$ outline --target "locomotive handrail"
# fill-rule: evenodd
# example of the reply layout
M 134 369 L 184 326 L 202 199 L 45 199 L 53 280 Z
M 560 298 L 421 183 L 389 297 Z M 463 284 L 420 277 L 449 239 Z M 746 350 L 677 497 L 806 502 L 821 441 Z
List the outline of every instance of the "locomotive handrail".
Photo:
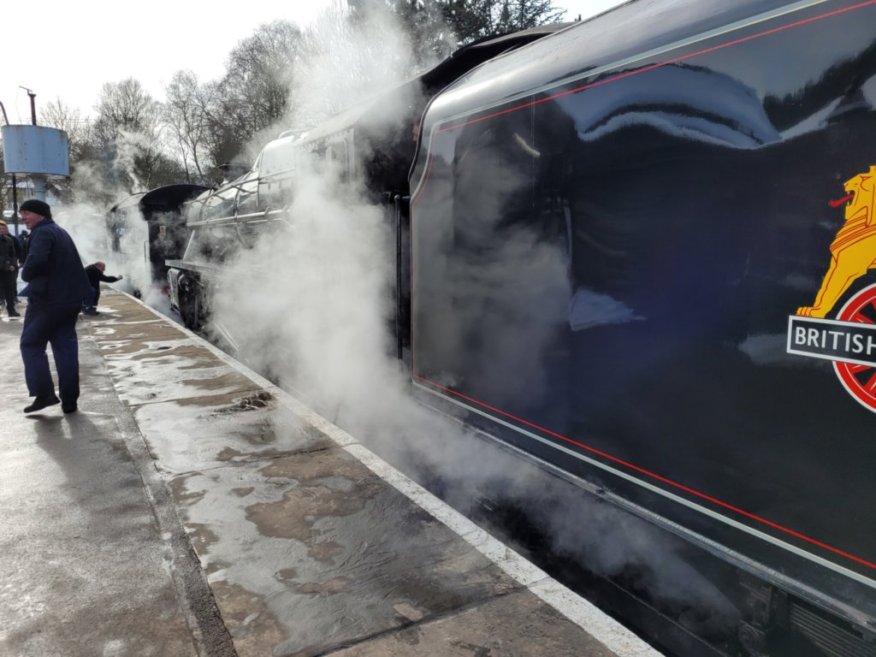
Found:
M 203 263 L 198 263 L 187 260 L 166 260 L 165 264 L 170 267 L 175 268 L 183 268 L 198 272 L 217 274 L 221 272 L 223 268 L 220 266 Z
M 235 223 L 236 219 L 233 215 L 229 216 L 212 219 L 200 219 L 196 221 L 187 222 L 186 226 L 191 227 L 212 226 L 229 225 Z
M 267 208 L 266 210 L 257 212 L 249 213 L 241 215 L 237 215 L 236 218 L 238 222 L 251 223 L 256 223 L 260 221 L 267 221 L 270 213 L 275 211 Z

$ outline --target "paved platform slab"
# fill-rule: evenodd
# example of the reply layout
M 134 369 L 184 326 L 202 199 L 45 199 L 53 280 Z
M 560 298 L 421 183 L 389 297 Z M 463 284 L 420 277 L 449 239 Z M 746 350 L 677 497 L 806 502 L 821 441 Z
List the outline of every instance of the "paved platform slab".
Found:
M 249 609 L 246 618 L 225 617 L 241 655 L 315 655 L 354 642 L 506 594 L 520 586 L 492 562 L 341 449 L 335 448 L 317 452 L 293 454 L 258 464 L 236 465 L 172 479 L 172 483 L 186 526 L 192 528 L 194 543 L 222 609 Z M 278 644 L 259 636 L 262 623 L 285 629 Z M 258 612 L 246 602 L 259 599 Z
M 486 657 L 496 655 L 511 657 L 536 656 L 565 657 L 613 657 L 614 653 L 590 636 L 580 636 L 582 643 L 572 646 L 568 640 L 569 634 L 578 634 L 578 629 L 555 609 L 527 592 L 516 592 L 492 600 L 468 610 L 429 622 L 416 624 L 409 627 L 330 654 L 334 657 L 410 657 L 427 655 L 431 657 Z
M 18 657 L 55 657 L 153 655 L 198 655 L 169 567 L 168 545 L 160 530 L 117 419 L 128 412 L 115 395 L 95 343 L 87 339 L 81 341 L 83 412 L 64 416 L 57 405 L 26 417 L 21 410 L 28 402 L 18 345 L 22 320 L 0 322 L 0 393 L 4 401 L 0 408 L 0 546 L 3 572 L 0 587 L 0 654 Z
M 136 625 L 125 637 L 147 636 L 156 646 L 136 653 L 117 643 L 106 623 L 95 623 L 82 636 L 109 646 L 109 652 L 63 651 L 76 632 L 75 620 L 62 621 L 56 634 L 40 640 L 54 590 L 51 569 L 41 570 L 37 559 L 24 560 L 23 575 L 1 594 L 0 622 L 13 619 L 14 634 L 0 632 L 0 646 L 45 646 L 38 654 L 173 655 L 340 655 L 501 655 L 654 656 L 655 651 L 388 466 L 355 440 L 206 343 L 127 296 L 109 289 L 102 298 L 101 314 L 80 322 L 84 390 L 80 414 L 68 418 L 49 408 L 37 418 L 24 418 L 19 409 L 26 401 L 16 349 L 4 340 L 4 391 L 17 402 L 0 415 L 17 436 L 2 446 L 11 454 L 4 466 L 18 473 L 0 492 L 0 508 L 39 527 L 0 536 L 4 554 L 40 548 L 41 532 L 50 527 L 43 550 L 60 552 L 84 535 L 92 569 L 83 578 L 105 591 L 118 613 L 117 628 L 128 619 Z M 45 476 L 46 502 L 25 480 L 33 461 L 55 464 Z M 62 603 L 72 619 L 92 606 L 69 594 Z M 226 636 L 206 637 L 210 613 L 217 615 Z M 21 603 L 27 584 L 40 593 L 37 603 Z M 189 554 L 199 573 L 179 576 Z M 136 606 L 145 600 L 164 606 L 160 614 Z M 57 567 L 67 574 L 76 569 L 71 559 L 61 558 Z M 140 545 L 151 545 L 152 559 L 136 552 Z M 209 595 L 208 601 L 198 599 L 199 580 Z M 8 323 L 0 328 L 13 337 L 17 328 Z M 93 569 L 106 560 L 106 571 Z

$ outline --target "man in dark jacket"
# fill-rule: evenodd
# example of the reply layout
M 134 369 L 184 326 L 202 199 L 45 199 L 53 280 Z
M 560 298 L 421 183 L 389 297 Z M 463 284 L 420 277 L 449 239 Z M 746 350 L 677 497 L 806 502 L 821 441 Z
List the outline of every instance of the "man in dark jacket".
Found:
M 7 224 L 0 220 L 0 301 L 4 301 L 9 317 L 16 317 L 20 316 L 15 307 L 17 299 L 17 278 L 19 263 L 22 258 L 20 246 L 16 239 L 9 234 Z
M 65 413 L 77 411 L 79 389 L 78 341 L 75 326 L 82 304 L 89 291 L 88 283 L 77 248 L 68 233 L 52 220 L 50 206 L 41 200 L 30 199 L 20 205 L 20 216 L 31 233 L 28 254 L 22 270 L 22 278 L 28 285 L 28 303 L 20 343 L 28 391 L 35 399 L 23 412 L 30 413 L 60 402 Z M 60 400 L 56 395 L 46 353 L 46 345 L 51 344 L 58 377 Z
M 98 315 L 97 307 L 100 296 L 100 282 L 116 282 L 123 279 L 123 275 L 115 276 L 104 275 L 106 267 L 104 262 L 99 261 L 85 267 L 85 271 L 89 284 L 92 289 L 91 298 L 86 300 L 83 307 L 83 314 L 90 315 Z

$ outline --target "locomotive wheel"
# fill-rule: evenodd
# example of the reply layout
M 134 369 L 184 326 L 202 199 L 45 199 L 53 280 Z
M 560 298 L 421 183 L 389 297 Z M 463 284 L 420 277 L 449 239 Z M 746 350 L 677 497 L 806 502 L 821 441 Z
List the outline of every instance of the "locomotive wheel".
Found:
M 184 291 L 180 290 L 180 314 L 183 320 L 184 326 L 190 330 L 195 331 L 200 329 L 202 321 L 202 310 L 201 306 L 200 295 L 196 289 L 189 289 Z
M 834 367 L 838 377 L 845 388 L 856 400 L 872 412 L 876 412 L 876 367 L 861 364 L 841 362 L 834 362 Z M 866 324 L 876 324 L 876 285 L 865 289 L 847 302 L 838 315 L 838 320 Z

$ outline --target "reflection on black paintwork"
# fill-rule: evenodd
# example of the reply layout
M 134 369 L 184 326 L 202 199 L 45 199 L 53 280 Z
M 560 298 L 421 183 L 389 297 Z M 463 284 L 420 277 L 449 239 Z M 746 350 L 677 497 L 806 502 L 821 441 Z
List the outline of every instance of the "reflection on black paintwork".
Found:
M 428 171 L 414 200 L 414 374 L 426 385 L 591 459 L 605 455 L 635 465 L 634 475 L 792 543 L 793 531 L 873 562 L 876 558 L 876 532 L 838 517 L 830 509 L 844 507 L 855 517 L 866 518 L 876 485 L 864 464 L 876 462 L 873 415 L 854 404 L 826 364 L 780 355 L 789 315 L 812 301 L 824 275 L 826 255 L 844 217 L 828 203 L 847 180 L 871 167 L 876 157 L 876 114 L 872 106 L 876 49 L 853 24 L 863 18 L 850 13 L 820 24 L 819 39 L 851 34 L 863 50 L 838 58 L 831 49 L 806 54 L 809 69 L 794 74 L 804 86 L 788 91 L 782 53 L 811 40 L 815 30 L 809 23 L 723 48 L 697 43 L 696 54 L 585 78 L 485 109 L 466 119 L 446 101 L 428 123 L 435 126 L 429 148 L 442 154 L 416 170 Z M 570 469 L 588 473 L 620 493 L 650 506 L 657 503 L 636 487 L 588 470 L 586 465 L 510 431 L 508 439 Z M 804 548 L 867 574 L 867 567 L 804 539 Z M 850 285 L 844 299 L 876 281 L 872 270 Z M 863 489 L 852 499 L 843 491 L 846 481 L 856 481 Z M 666 505 L 660 511 L 683 522 L 697 522 Z M 756 520 L 729 509 L 752 510 Z M 712 508 L 705 497 L 725 504 Z

